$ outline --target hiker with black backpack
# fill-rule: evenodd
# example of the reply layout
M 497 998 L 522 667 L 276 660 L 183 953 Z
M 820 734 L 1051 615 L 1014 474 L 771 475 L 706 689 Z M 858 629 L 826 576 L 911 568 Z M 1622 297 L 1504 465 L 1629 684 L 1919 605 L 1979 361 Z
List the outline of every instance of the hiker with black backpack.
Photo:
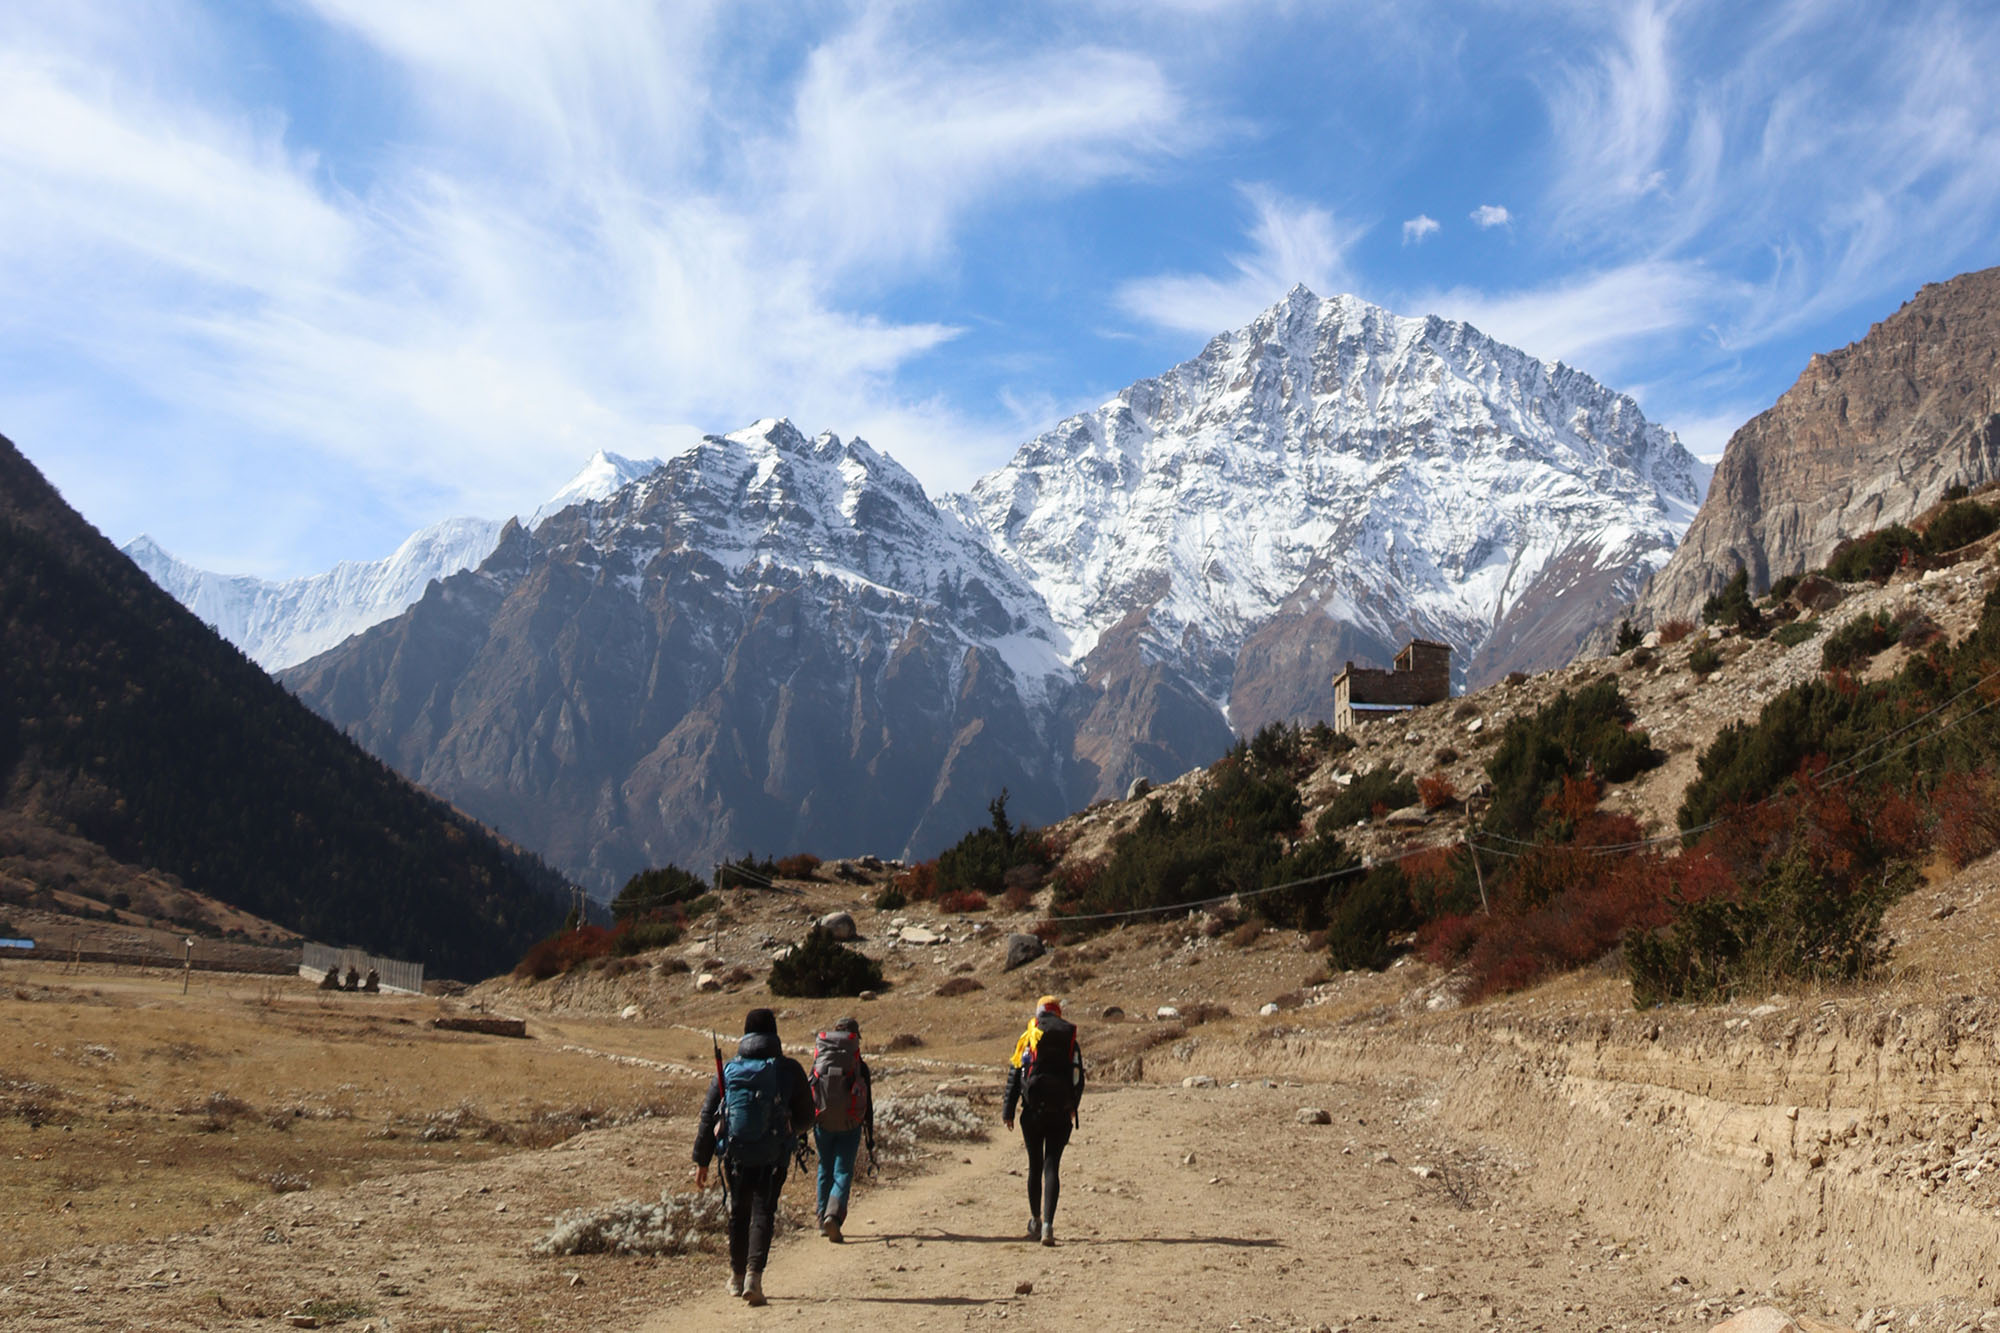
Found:
M 1073 1128 L 1079 1123 L 1079 1106 L 1084 1084 L 1084 1067 L 1074 1025 L 1063 1019 L 1058 998 L 1046 995 L 1038 1001 L 1035 1014 L 1017 1043 L 1011 1059 L 1003 1109 L 1003 1125 L 1012 1130 L 1017 1108 L 1028 1155 L 1029 1238 L 1049 1247 L 1055 1245 L 1053 1223 L 1059 1195 L 1059 1164 Z
M 842 1227 L 846 1218 L 856 1160 L 865 1135 L 873 1161 L 873 1113 L 871 1072 L 861 1054 L 859 1021 L 848 1016 L 839 1020 L 830 1031 L 818 1033 L 809 1081 L 816 1113 L 812 1129 L 819 1163 L 817 1215 L 822 1234 L 835 1243 L 843 1242 Z
M 719 1154 L 729 1202 L 730 1292 L 756 1307 L 766 1304 L 761 1282 L 773 1233 L 777 1202 L 787 1175 L 794 1147 L 814 1118 L 813 1100 L 804 1068 L 781 1052 L 773 1011 L 759 1007 L 748 1012 L 735 1060 L 719 1066 L 700 1113 L 693 1152 L 698 1190 L 707 1188 L 710 1164 Z

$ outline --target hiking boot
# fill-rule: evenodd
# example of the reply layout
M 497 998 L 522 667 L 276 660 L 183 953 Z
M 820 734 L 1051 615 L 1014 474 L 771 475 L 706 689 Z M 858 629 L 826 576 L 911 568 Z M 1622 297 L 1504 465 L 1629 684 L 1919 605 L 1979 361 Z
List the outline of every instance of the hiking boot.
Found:
M 1052 1247 L 1056 1244 L 1053 1232 L 1053 1221 L 1041 1225 L 1039 1240 L 1041 1245 L 1045 1247 Z
M 1042 1233 L 1042 1227 L 1039 1218 L 1031 1217 L 1027 1230 L 1027 1238 L 1031 1241 L 1040 1240 Z
M 744 1274 L 732 1272 L 728 1282 L 727 1290 L 729 1295 L 733 1297 L 739 1297 L 743 1294 L 744 1286 Z
M 824 1233 L 829 1240 L 836 1244 L 843 1243 L 842 1225 L 838 1219 L 828 1218 L 823 1229 Z
M 753 1272 L 747 1275 L 741 1294 L 747 1305 L 754 1307 L 764 1306 L 767 1302 L 761 1287 L 761 1273 Z

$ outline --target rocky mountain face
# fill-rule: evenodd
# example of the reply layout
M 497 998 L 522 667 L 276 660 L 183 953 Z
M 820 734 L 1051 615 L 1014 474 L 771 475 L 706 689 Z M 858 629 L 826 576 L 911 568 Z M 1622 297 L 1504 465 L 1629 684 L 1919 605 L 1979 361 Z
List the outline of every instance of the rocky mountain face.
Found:
M 1322 300 L 1302 288 L 1198 357 L 1031 441 L 969 494 L 934 504 L 906 472 L 865 445 L 770 422 L 702 443 L 611 494 L 507 531 L 478 570 L 444 579 L 404 614 L 284 674 L 300 697 L 400 770 L 603 889 L 665 859 L 695 866 L 748 850 L 929 855 L 977 825 L 1001 787 L 1030 822 L 1208 762 L 1264 722 L 1330 716 L 1332 678 L 1347 659 L 1385 664 L 1411 634 L 1453 643 L 1461 684 L 1568 660 L 1585 630 L 1628 599 L 1666 556 L 1696 505 L 1699 465 L 1622 395 L 1444 319 L 1403 319 L 1350 297 Z
M 1644 590 L 1635 611 L 1646 622 L 1697 614 L 1702 603 L 1742 566 L 1758 590 L 1781 576 L 1823 566 L 1841 540 L 1921 514 L 1955 484 L 1977 485 L 2000 474 L 2000 267 L 1929 285 L 1857 343 L 1812 358 L 1800 378 L 1773 406 L 1734 433 L 1725 450 L 1706 500 L 1679 549 Z
M 807 437 L 775 420 L 703 442 L 605 500 L 571 506 L 532 531 L 511 523 L 485 563 L 432 586 L 411 610 L 283 676 L 304 701 L 421 784 L 503 828 L 605 891 L 637 869 L 671 860 L 694 866 L 752 851 L 936 851 L 984 820 L 986 803 L 1005 786 L 1020 817 L 1046 822 L 1071 808 L 1067 716 L 1076 690 L 1041 599 L 959 521 L 934 507 L 911 475 L 860 441 Z
M 494 548 L 505 522 L 476 518 L 452 518 L 416 532 L 385 560 L 342 563 L 321 574 L 279 581 L 205 571 L 177 559 L 144 534 L 121 549 L 154 581 L 270 672 L 303 662 L 371 626 L 397 615 L 418 600 L 431 581 L 478 565 Z M 574 503 L 606 496 L 660 466 L 657 459 L 635 460 L 599 451 L 577 475 L 529 518 L 530 526 Z
M 1212 755 L 1231 730 L 1245 735 L 1266 721 L 1330 716 L 1332 678 L 1347 659 L 1384 665 L 1412 634 L 1452 644 L 1460 686 L 1567 661 L 1587 631 L 1665 561 L 1699 502 L 1700 465 L 1626 397 L 1561 364 L 1546 364 L 1456 321 L 1399 317 L 1348 295 L 1323 300 L 1301 287 L 1243 329 L 1214 339 L 1199 356 L 1028 442 L 1009 464 L 951 502 L 1043 596 L 1098 700 L 1080 727 L 1079 751 L 1096 771 L 1095 794 L 1108 796 L 1170 754 L 1192 764 Z

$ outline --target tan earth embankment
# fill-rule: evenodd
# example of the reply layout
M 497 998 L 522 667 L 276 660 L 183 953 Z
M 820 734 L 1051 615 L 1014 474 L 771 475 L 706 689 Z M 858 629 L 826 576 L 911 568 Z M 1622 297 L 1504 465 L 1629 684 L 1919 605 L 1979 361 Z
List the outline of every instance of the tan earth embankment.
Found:
M 1878 1001 L 1779 1002 L 1734 1010 L 1640 1013 L 1612 1007 L 1624 989 L 1601 979 L 1574 987 L 1605 1002 L 1593 1011 L 1538 1017 L 1525 1005 L 1298 1038 L 1282 1056 L 1266 1044 L 1254 1056 L 1263 1067 L 1344 1068 L 1354 1077 L 1413 1078 L 1439 1127 L 1505 1147 L 1523 1159 L 1523 1183 L 1546 1203 L 1576 1211 L 1599 1231 L 1644 1237 L 1709 1289 L 1769 1289 L 1816 1297 L 1824 1308 L 1925 1304 L 1943 1297 L 1990 1307 L 2000 1274 L 2000 1003 L 1972 997 L 1883 1009 Z

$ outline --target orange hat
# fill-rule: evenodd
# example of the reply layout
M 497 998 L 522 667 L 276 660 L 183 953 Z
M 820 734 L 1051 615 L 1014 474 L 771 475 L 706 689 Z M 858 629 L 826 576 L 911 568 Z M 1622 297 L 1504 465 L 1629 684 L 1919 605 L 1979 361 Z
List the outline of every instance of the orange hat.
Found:
M 1060 1017 L 1062 1012 L 1059 999 L 1054 996 L 1042 996 L 1037 1003 L 1037 1013 L 1050 1013 Z

